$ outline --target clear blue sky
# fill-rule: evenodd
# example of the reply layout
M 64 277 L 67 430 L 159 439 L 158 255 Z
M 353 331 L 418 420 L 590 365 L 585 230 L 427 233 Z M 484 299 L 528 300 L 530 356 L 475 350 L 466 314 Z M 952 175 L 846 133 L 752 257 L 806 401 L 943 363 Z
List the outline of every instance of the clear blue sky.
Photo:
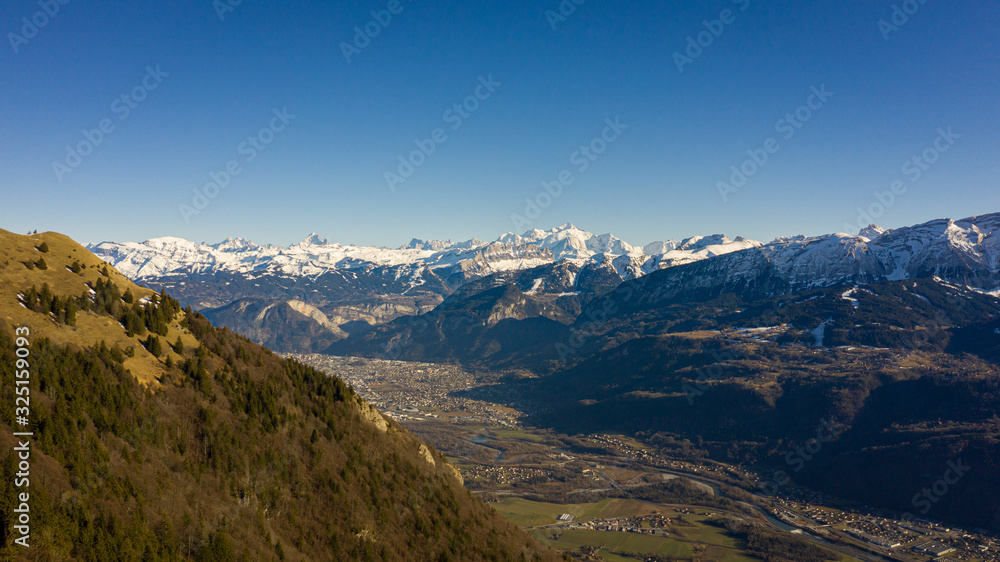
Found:
M 368 25 L 379 33 L 346 61 L 342 46 L 389 4 L 387 0 L 328 2 L 244 0 L 220 19 L 212 0 L 99 4 L 72 0 L 49 18 L 36 1 L 8 2 L 0 15 L 0 191 L 0 227 L 19 232 L 31 229 L 62 231 L 82 241 L 137 240 L 169 235 L 213 243 L 231 235 L 287 245 L 314 231 L 339 242 L 396 246 L 412 238 L 492 238 L 516 228 L 511 217 L 567 169 L 574 180 L 527 227 L 550 228 L 568 221 L 593 232 L 611 232 L 633 243 L 721 232 L 768 241 L 778 235 L 837 232 L 858 221 L 858 207 L 868 207 L 898 179 L 907 189 L 876 219 L 886 227 L 1000 211 L 1000 4 L 985 0 L 928 0 L 886 39 L 878 20 L 891 21 L 895 0 L 802 3 L 719 0 L 695 3 L 585 1 L 553 29 L 546 11 L 559 11 L 559 1 L 401 1 L 389 24 Z M 778 146 L 746 184 L 724 201 L 716 185 L 773 136 Z M 385 175 L 439 127 L 446 137 L 405 182 L 390 190 Z M 241 170 L 208 206 L 185 221 L 179 208 L 234 159 Z M 809 101 L 810 88 L 823 86 L 833 94 L 789 140 L 775 129 L 779 120 Z M 584 171 L 570 156 L 604 132 L 606 118 L 629 125 Z M 902 165 L 934 145 L 940 127 L 961 136 L 937 145 L 949 148 L 915 182 Z M 674 56 L 728 8 L 728 22 L 680 73 Z M 88 146 L 83 130 L 99 129 L 103 121 L 110 131 L 78 165 L 65 147 Z M 481 89 L 466 118 L 444 113 L 476 92 L 481 76 L 501 84 Z M 247 138 L 272 124 L 279 129 L 251 162 Z M 273 117 L 284 108 L 295 117 L 286 124 Z M 34 33 L 22 18 L 44 23 Z

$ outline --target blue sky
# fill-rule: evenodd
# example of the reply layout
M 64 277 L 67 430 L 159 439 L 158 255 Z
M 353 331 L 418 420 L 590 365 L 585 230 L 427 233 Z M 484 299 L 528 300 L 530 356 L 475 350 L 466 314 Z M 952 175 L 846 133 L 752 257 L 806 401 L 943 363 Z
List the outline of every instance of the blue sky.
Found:
M 767 241 L 781 235 L 829 233 L 858 227 L 860 207 L 887 227 L 1000 211 L 1000 103 L 1000 5 L 991 1 L 760 2 L 753 0 L 720 0 L 698 3 L 565 1 L 559 20 L 560 2 L 307 1 L 138 1 L 111 5 L 52 0 L 50 17 L 38 2 L 10 2 L 0 16 L 0 191 L 0 227 L 11 231 L 58 230 L 85 242 L 176 236 L 213 243 L 231 235 L 287 245 L 314 231 L 338 242 L 398 246 L 413 237 L 456 240 L 573 223 L 592 232 L 610 232 L 633 243 L 721 232 Z M 199 201 L 193 190 L 204 190 L 230 166 L 236 171 L 214 197 Z M 723 199 L 718 183 L 730 183 L 734 165 L 754 173 Z M 775 126 L 798 110 L 807 118 L 789 139 Z M 403 182 L 386 181 L 386 172 L 400 174 L 400 157 L 420 163 Z M 542 187 L 562 173 L 569 182 L 552 198 Z M 833 94 L 821 103 L 810 92 L 823 87 Z M 745 162 L 764 151 L 764 165 Z M 612 133 L 607 120 L 628 126 Z M 581 145 L 602 151 L 585 157 Z M 675 53 L 688 57 L 679 71 Z M 367 27 L 375 37 L 355 37 Z

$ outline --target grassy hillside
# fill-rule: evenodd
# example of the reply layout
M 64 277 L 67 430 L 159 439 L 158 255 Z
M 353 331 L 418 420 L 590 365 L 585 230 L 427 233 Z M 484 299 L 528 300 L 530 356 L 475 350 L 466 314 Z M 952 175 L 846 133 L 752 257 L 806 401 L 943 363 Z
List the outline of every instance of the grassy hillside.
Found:
M 0 230 L 0 366 L 0 529 L 0 556 L 39 560 L 548 560 L 556 557 L 468 492 L 442 456 L 369 407 L 342 381 L 280 357 L 188 311 L 173 314 L 177 302 L 136 286 L 67 238 L 53 233 L 20 237 Z M 31 404 L 31 548 L 13 544 L 15 483 L 15 424 L 15 333 L 17 326 L 30 328 Z
M 40 287 L 47 282 L 54 294 L 66 297 L 78 297 L 86 293 L 98 280 L 111 281 L 123 295 L 130 288 L 136 300 L 154 297 L 155 291 L 135 286 L 131 281 L 68 237 L 50 232 L 29 236 L 21 236 L 0 229 L 0 318 L 11 325 L 30 325 L 35 338 L 45 337 L 58 344 L 71 344 L 88 347 L 103 341 L 110 346 L 117 345 L 123 349 L 130 347 L 138 348 L 138 338 L 129 338 L 114 319 L 105 315 L 79 314 L 74 328 L 46 321 L 20 304 L 18 295 L 32 286 Z M 125 360 L 125 367 L 143 384 L 154 384 L 161 371 L 161 365 L 151 354 L 140 352 Z M 188 331 L 181 329 L 179 318 L 169 326 L 165 340 L 174 343 L 179 336 L 188 347 L 197 347 L 197 343 Z M 79 268 L 78 274 L 71 271 L 75 262 Z M 44 271 L 36 265 L 40 260 L 44 262 Z

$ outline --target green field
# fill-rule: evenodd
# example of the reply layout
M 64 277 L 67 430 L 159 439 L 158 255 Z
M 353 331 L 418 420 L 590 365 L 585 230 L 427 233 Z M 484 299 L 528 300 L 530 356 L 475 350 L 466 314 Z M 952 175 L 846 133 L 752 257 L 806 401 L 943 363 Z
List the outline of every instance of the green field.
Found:
M 593 546 L 601 549 L 602 554 L 620 552 L 631 552 L 662 555 L 680 558 L 693 558 L 693 553 L 692 545 L 662 537 L 636 535 L 628 533 L 606 532 L 587 530 L 568 530 L 560 533 L 558 540 L 551 540 L 551 534 L 545 531 L 537 530 L 531 533 L 539 540 L 547 545 L 560 550 L 578 550 L 582 546 Z
M 518 429 L 491 429 L 491 432 L 501 438 L 513 439 L 517 439 L 539 443 L 547 441 L 544 437 L 526 432 Z
M 632 516 L 652 513 L 663 508 L 654 504 L 635 500 L 619 499 L 604 499 L 597 503 L 577 504 L 556 504 L 530 501 L 519 498 L 505 498 L 502 502 L 493 505 L 494 509 L 505 516 L 519 526 L 526 527 L 555 524 L 559 515 L 566 513 L 574 516 L 574 522 L 595 518 L 607 518 L 625 516 Z
M 555 549 L 574 551 L 579 550 L 582 545 L 598 548 L 601 556 L 609 560 L 630 560 L 614 554 L 619 553 L 633 553 L 652 554 L 674 558 L 693 560 L 696 556 L 702 560 L 713 560 L 729 562 L 748 562 L 756 560 L 743 554 L 740 549 L 726 546 L 691 542 L 667 537 L 587 530 L 568 530 L 559 532 L 557 540 L 553 538 L 552 531 L 537 529 L 530 533 L 541 542 Z

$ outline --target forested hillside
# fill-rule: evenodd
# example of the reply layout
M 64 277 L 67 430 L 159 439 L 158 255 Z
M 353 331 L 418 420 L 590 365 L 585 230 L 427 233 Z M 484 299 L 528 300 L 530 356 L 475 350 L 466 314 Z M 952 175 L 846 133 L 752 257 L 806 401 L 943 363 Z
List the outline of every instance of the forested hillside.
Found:
M 240 336 L 214 327 L 200 314 L 180 310 L 175 300 L 135 286 L 71 241 L 58 235 L 16 236 L 3 231 L 0 261 L 0 403 L 8 405 L 0 410 L 0 554 L 39 560 L 510 560 L 555 558 L 463 487 L 456 471 L 438 453 L 366 404 L 340 380 L 278 356 Z M 14 544 L 15 476 L 15 417 L 15 373 L 16 327 L 28 327 L 31 402 L 30 549 Z

